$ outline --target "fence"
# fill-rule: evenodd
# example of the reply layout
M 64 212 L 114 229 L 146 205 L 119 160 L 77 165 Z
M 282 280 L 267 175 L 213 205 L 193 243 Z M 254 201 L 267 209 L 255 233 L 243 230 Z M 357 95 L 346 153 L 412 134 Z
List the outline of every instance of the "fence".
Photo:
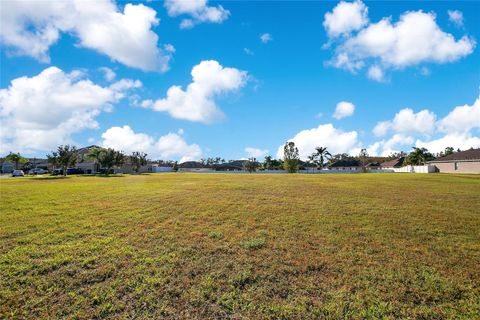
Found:
M 408 165 L 410 166 L 406 166 L 399 168 L 393 168 L 394 172 L 413 173 L 431 173 L 435 172 L 435 166 L 433 165 L 416 166 L 412 166 Z

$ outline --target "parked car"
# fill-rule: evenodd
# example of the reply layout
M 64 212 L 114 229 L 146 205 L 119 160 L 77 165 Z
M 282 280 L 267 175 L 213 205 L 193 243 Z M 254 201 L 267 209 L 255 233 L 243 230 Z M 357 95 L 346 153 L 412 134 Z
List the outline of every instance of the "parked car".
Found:
M 31 170 L 28 172 L 31 174 L 37 175 L 40 175 L 48 173 L 48 171 L 41 168 L 36 168 Z
M 52 171 L 52 175 L 63 175 L 63 169 L 55 169 Z
M 25 175 L 23 171 L 21 170 L 14 170 L 12 173 L 12 177 L 18 177 L 23 176 Z
M 68 168 L 67 171 L 67 175 L 78 174 L 84 174 L 84 171 L 82 169 L 74 168 Z

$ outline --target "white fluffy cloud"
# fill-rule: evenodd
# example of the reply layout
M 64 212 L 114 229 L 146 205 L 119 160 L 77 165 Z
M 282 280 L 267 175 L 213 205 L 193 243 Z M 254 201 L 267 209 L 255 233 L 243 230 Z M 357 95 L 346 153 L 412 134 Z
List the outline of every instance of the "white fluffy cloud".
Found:
M 391 127 L 391 122 L 389 121 L 380 121 L 382 122 L 378 122 L 376 126 L 374 127 L 373 132 L 376 136 L 383 136 L 387 134 Z
M 418 133 L 427 135 L 433 133 L 435 128 L 436 115 L 432 112 L 428 110 L 423 110 L 416 113 L 410 108 L 406 108 L 401 110 L 397 113 L 392 121 L 387 121 L 379 122 L 373 131 L 377 135 L 385 135 L 390 128 L 397 133 L 412 134 Z
M 204 22 L 217 23 L 221 23 L 230 16 L 230 12 L 219 5 L 215 7 L 211 6 L 208 6 L 207 0 L 166 0 L 164 5 L 169 15 L 173 17 L 186 14 L 191 16 L 191 19 L 183 19 L 179 27 L 183 29 L 192 28 L 196 24 Z
M 111 69 L 107 67 L 103 67 L 99 68 L 104 74 L 104 76 L 105 80 L 109 81 L 113 81 L 115 79 L 116 75 L 116 73 Z
M 309 129 L 300 131 L 292 138 L 287 141 L 293 141 L 299 150 L 300 157 L 302 160 L 306 160 L 308 156 L 312 154 L 317 146 L 327 147 L 330 153 L 334 154 L 348 152 L 352 151 L 357 145 L 358 133 L 355 131 L 345 132 L 336 128 L 331 124 L 323 124 L 325 125 L 320 125 L 316 128 Z M 278 147 L 277 156 L 279 158 L 283 158 L 283 145 Z
M 173 118 L 205 123 L 209 123 L 220 120 L 224 118 L 224 114 L 216 104 L 215 99 L 218 95 L 239 89 L 244 86 L 247 80 L 247 72 L 232 68 L 222 66 L 215 60 L 204 61 L 193 67 L 191 73 L 192 77 L 192 81 L 184 91 L 181 86 L 172 86 L 168 89 L 166 98 L 159 99 L 154 102 L 150 100 L 146 100 L 141 103 L 143 107 L 151 108 L 156 111 L 163 111 L 168 112 Z
M 368 73 L 369 78 L 379 81 L 383 81 L 383 74 L 385 69 L 399 69 L 424 63 L 446 63 L 455 61 L 472 53 L 476 43 L 471 37 L 464 36 L 457 40 L 453 35 L 445 32 L 437 25 L 435 14 L 421 11 L 411 11 L 403 13 L 397 22 L 392 22 L 392 17 L 386 17 L 377 22 L 364 25 L 367 18 L 362 18 L 360 22 L 350 25 L 345 21 L 355 21 L 359 19 L 349 19 L 352 15 L 357 17 L 362 16 L 360 12 L 366 15 L 366 10 L 359 10 L 360 0 L 349 4 L 349 10 L 345 10 L 346 3 L 342 2 L 330 13 L 326 14 L 324 24 L 327 32 L 332 39 L 336 36 L 355 30 L 356 32 L 347 34 L 336 42 L 335 55 L 329 63 L 334 67 L 341 68 L 354 72 L 358 71 L 369 65 L 374 65 L 373 70 L 370 66 Z
M 262 149 L 250 147 L 246 147 L 245 150 L 246 154 L 247 152 L 248 157 L 260 158 L 264 157 L 268 154 L 269 150 L 267 149 Z
M 468 133 L 451 133 L 437 139 L 428 141 L 418 140 L 415 142 L 416 147 L 423 147 L 427 148 L 430 152 L 437 153 L 444 151 L 446 147 L 454 147 L 455 149 L 459 148 L 462 150 L 473 148 L 480 148 L 480 137 L 473 136 Z
M 369 146 L 373 154 L 385 155 L 402 150 L 409 150 L 410 146 L 425 147 L 431 151 L 436 153 L 442 151 L 447 147 L 466 149 L 473 147 L 480 147 L 480 137 L 476 136 L 480 127 L 480 97 L 471 105 L 457 106 L 443 118 L 437 120 L 437 115 L 429 110 L 425 110 L 415 113 L 409 108 L 403 109 L 396 114 L 393 120 L 379 122 L 373 130 L 374 134 L 378 136 L 385 136 L 392 130 L 393 136 L 388 139 L 384 139 Z
M 455 107 L 448 115 L 439 121 L 438 125 L 440 130 L 445 132 L 452 133 L 464 133 L 476 128 L 480 128 L 480 97 L 475 100 L 472 106 L 467 105 Z
M 171 53 L 157 47 L 158 35 L 151 29 L 160 22 L 156 17 L 156 11 L 144 5 L 125 4 L 122 13 L 111 0 L 99 0 L 92 6 L 90 1 L 74 0 L 64 1 L 10 1 L 2 2 L 0 13 L 0 41 L 12 49 L 14 54 L 31 56 L 42 62 L 49 62 L 49 47 L 58 41 L 62 32 L 71 34 L 78 38 L 78 46 L 92 49 L 108 56 L 112 59 L 128 66 L 150 71 L 167 71 Z
M 261 34 L 260 37 L 261 42 L 265 44 L 273 40 L 273 38 L 270 33 L 263 33 L 265 34 Z
M 352 116 L 355 110 L 355 106 L 353 103 L 345 101 L 340 101 L 342 102 L 337 103 L 335 113 L 334 111 L 333 117 L 336 119 L 341 119 L 347 117 Z
M 368 23 L 368 9 L 362 2 L 357 0 L 358 1 L 350 2 L 341 1 L 332 11 L 325 14 L 323 24 L 329 36 L 334 37 L 347 34 L 353 31 L 360 29 Z
M 409 150 L 411 146 L 412 146 L 414 142 L 414 138 L 410 136 L 402 134 L 394 134 L 391 138 L 378 141 L 367 147 L 367 151 L 370 155 L 374 155 L 387 156 L 393 153 L 399 152 L 403 150 Z
M 178 160 L 181 162 L 193 160 L 197 160 L 202 156 L 202 151 L 199 145 L 195 144 L 187 144 L 183 136 L 183 129 L 176 133 L 169 133 L 156 139 L 146 134 L 134 132 L 130 126 L 126 125 L 122 127 L 111 127 L 102 134 L 102 146 L 117 149 L 129 153 L 138 151 L 147 153 L 149 158 L 153 159 L 172 160 Z
M 31 152 L 35 150 L 49 150 L 60 144 L 72 143 L 71 135 L 87 128 L 97 128 L 98 124 L 95 119 L 102 111 L 110 111 L 113 104 L 123 98 L 128 90 L 140 87 L 142 82 L 125 79 L 116 82 L 107 87 L 100 86 L 87 79 L 83 79 L 84 75 L 79 71 L 74 71 L 67 73 L 56 67 L 49 67 L 36 76 L 30 77 L 21 77 L 13 80 L 8 88 L 0 90 L 0 122 L 2 129 L 0 135 L 1 152 L 15 151 Z
M 464 23 L 463 13 L 461 11 L 457 10 L 448 10 L 448 12 L 449 20 L 459 27 L 463 27 Z
M 376 81 L 381 82 L 385 81 L 385 78 L 384 73 L 381 67 L 377 65 L 374 65 L 369 67 L 367 75 L 368 77 L 369 78 Z

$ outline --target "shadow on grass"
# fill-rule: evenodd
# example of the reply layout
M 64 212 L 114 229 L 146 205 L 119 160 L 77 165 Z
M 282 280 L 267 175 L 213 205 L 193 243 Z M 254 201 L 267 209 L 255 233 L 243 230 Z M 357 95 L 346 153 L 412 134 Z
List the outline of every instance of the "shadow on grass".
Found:
M 113 174 L 114 175 L 95 175 L 95 177 L 104 178 L 123 178 L 127 176 L 123 174 L 120 175 L 117 175 Z
M 53 180 L 68 179 L 72 177 L 67 176 L 48 176 L 46 177 L 29 177 L 30 179 L 39 180 Z

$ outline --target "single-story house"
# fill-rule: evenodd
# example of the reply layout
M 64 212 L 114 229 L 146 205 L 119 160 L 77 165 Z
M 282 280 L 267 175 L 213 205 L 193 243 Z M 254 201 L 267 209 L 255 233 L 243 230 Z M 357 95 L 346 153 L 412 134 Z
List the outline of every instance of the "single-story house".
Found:
M 438 172 L 451 173 L 469 173 L 480 174 L 480 148 L 457 152 L 436 159 L 428 162 L 428 164 L 434 165 Z
M 235 160 L 224 163 L 213 165 L 213 169 L 217 171 L 245 171 L 245 164 L 248 160 Z
M 77 168 L 82 170 L 86 173 L 88 174 L 92 174 L 96 173 L 99 168 L 99 167 L 93 160 L 88 157 L 88 155 L 92 149 L 98 148 L 102 148 L 100 147 L 95 145 L 92 145 L 78 149 L 78 155 L 77 162 L 75 166 Z
M 369 171 L 378 171 L 382 169 L 381 165 L 377 162 L 371 162 L 366 165 L 366 169 Z
M 208 172 L 214 170 L 210 167 L 205 165 L 200 162 L 196 161 L 188 161 L 182 163 L 178 165 L 178 171 L 181 172 Z
M 405 157 L 402 157 L 395 159 L 381 163 L 381 168 L 384 169 L 389 169 L 400 168 L 403 166 L 405 159 Z
M 328 166 L 328 170 L 334 170 L 343 171 L 354 172 L 361 171 L 362 165 L 361 167 L 361 162 L 357 159 L 346 159 L 342 160 L 339 160 Z
M 1 172 L 4 173 L 11 173 L 13 172 L 15 168 L 15 164 L 11 162 L 7 161 L 4 161 L 1 166 Z

